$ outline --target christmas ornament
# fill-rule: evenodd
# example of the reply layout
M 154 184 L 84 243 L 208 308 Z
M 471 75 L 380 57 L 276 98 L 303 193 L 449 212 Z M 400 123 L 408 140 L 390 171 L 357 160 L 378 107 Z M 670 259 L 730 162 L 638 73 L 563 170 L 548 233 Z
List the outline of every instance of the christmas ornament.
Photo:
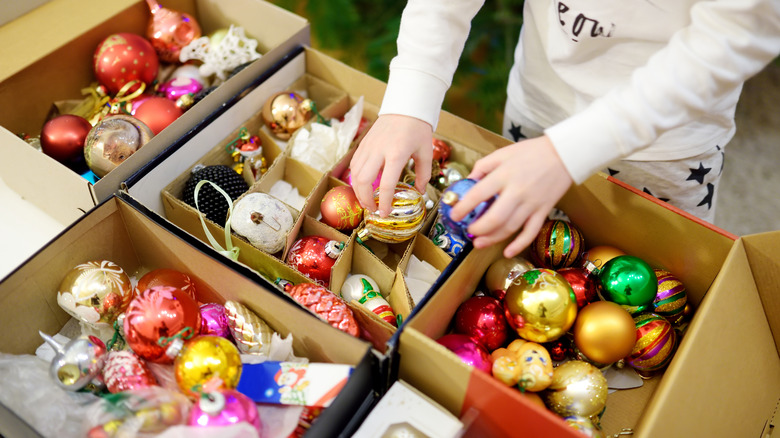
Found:
M 536 264 L 542 267 L 555 270 L 572 266 L 580 260 L 585 246 L 584 237 L 580 230 L 571 222 L 563 220 L 548 220 L 542 226 L 534 241 L 530 244 L 530 252 Z
M 522 370 L 518 361 L 514 354 L 505 354 L 497 357 L 493 357 L 493 361 L 491 369 L 492 375 L 498 380 L 506 385 L 511 387 L 515 385 L 520 381 Z
M 207 335 L 199 335 L 185 342 L 181 351 L 174 361 L 174 370 L 177 383 L 182 392 L 191 397 L 199 398 L 201 394 L 223 389 L 235 389 L 238 384 L 242 367 L 239 351 L 235 345 L 223 337 Z
M 485 296 L 470 297 L 459 306 L 454 317 L 455 325 L 454 332 L 467 335 L 491 351 L 502 346 L 508 337 L 508 328 L 503 308 L 499 300 Z
M 677 346 L 677 334 L 668 320 L 661 316 L 653 313 L 638 314 L 634 319 L 636 330 L 636 342 L 631 352 L 626 358 L 626 363 L 633 368 L 642 376 L 649 376 L 665 367 L 671 361 Z
M 186 423 L 186 413 L 190 407 L 190 403 L 185 396 L 177 391 L 172 391 L 156 386 L 152 386 L 103 397 L 106 403 L 105 411 L 100 415 L 100 419 L 108 418 L 109 420 L 90 429 L 86 434 L 87 438 L 99 438 L 133 436 L 146 436 L 159 434 L 172 426 Z
M 380 291 L 377 283 L 370 276 L 359 274 L 352 275 L 349 275 L 342 285 L 339 296 L 347 302 L 359 300 L 366 291 L 365 281 L 368 283 L 369 290 Z
M 568 335 L 548 343 L 542 344 L 546 348 L 550 355 L 552 360 L 559 362 L 563 361 L 567 358 L 574 356 L 572 341 Z
M 603 267 L 603 265 L 613 258 L 620 255 L 626 255 L 626 253 L 616 247 L 605 245 L 598 245 L 600 246 L 595 246 L 587 250 L 582 256 L 582 260 L 586 260 L 594 264 L 599 269 Z
M 310 279 L 323 286 L 329 287 L 331 270 L 337 259 L 343 250 L 344 244 L 321 236 L 312 236 L 300 237 L 294 242 L 287 255 L 287 259 L 286 263 L 294 268 Z
M 589 359 L 600 364 L 611 364 L 628 355 L 632 350 L 636 341 L 636 330 L 633 319 L 627 311 L 617 304 L 606 301 L 597 301 L 587 305 L 580 310 L 573 327 L 575 346 Z
M 658 284 L 657 279 L 652 267 L 640 258 L 628 255 L 623 255 L 615 257 L 603 265 L 598 274 L 602 287 L 602 296 L 605 300 L 614 302 L 623 306 L 632 314 L 636 314 L 650 307 L 657 294 Z
M 314 313 L 334 327 L 356 337 L 359 337 L 359 330 L 354 315 L 345 302 L 322 286 L 309 283 L 302 283 L 286 288 L 286 292 L 299 303 Z
M 475 237 L 467 231 L 468 226 L 475 221 L 485 213 L 495 199 L 495 196 L 489 200 L 481 202 L 472 211 L 459 221 L 454 221 L 450 218 L 451 210 L 457 203 L 478 181 L 467 178 L 456 182 L 451 185 L 443 192 L 439 206 L 439 215 L 442 219 L 444 225 L 449 229 L 459 233 L 469 239 Z
M 532 342 L 528 342 L 521 340 L 516 340 L 507 348 L 513 351 L 521 370 L 520 377 L 517 383 L 518 387 L 524 391 L 538 392 L 548 387 L 552 381 L 553 375 L 553 370 L 552 361 L 548 352 L 542 345 Z
M 224 165 L 212 165 L 210 166 L 195 166 L 184 188 L 182 198 L 184 202 L 203 213 L 210 220 L 218 224 L 224 224 L 227 218 L 229 207 L 228 201 L 214 188 L 207 184 L 201 187 L 198 193 L 198 201 L 196 207 L 195 196 L 195 188 L 200 180 L 207 180 L 217 185 L 230 196 L 231 200 L 234 201 L 249 189 L 244 179 L 229 167 Z
M 262 142 L 259 136 L 255 135 L 250 135 L 247 128 L 242 127 L 235 139 L 226 145 L 226 151 L 230 153 L 236 164 L 233 165 L 234 170 L 239 174 L 243 174 L 245 167 L 251 171 L 252 177 L 256 179 L 267 171 L 267 164 L 263 153 Z
M 357 300 L 359 304 L 360 304 L 392 326 L 397 327 L 397 323 L 396 316 L 392 308 L 378 290 L 374 289 L 370 282 L 362 278 L 363 292 Z
M 93 67 L 95 76 L 100 84 L 106 87 L 111 94 L 116 94 L 126 83 L 139 80 L 139 84 L 127 91 L 133 92 L 142 83 L 149 87 L 156 78 L 158 73 L 159 61 L 157 54 L 149 41 L 139 35 L 128 33 L 117 33 L 107 37 L 97 46 L 93 59 Z
M 61 308 L 80 321 L 97 328 L 109 328 L 121 313 L 126 309 L 133 298 L 133 291 L 130 279 L 123 269 L 118 265 L 108 260 L 94 260 L 79 264 L 69 271 L 60 283 L 57 294 L 57 302 Z
M 295 131 L 307 123 L 315 114 L 314 103 L 311 99 L 307 99 L 292 91 L 283 91 L 275 94 L 267 99 L 262 109 L 262 114 L 264 121 L 272 133 L 278 138 L 282 140 L 288 140 Z
M 438 171 L 432 179 L 432 185 L 438 190 L 443 191 L 455 183 L 462 180 L 466 179 L 470 172 L 467 166 L 461 163 L 452 161 L 454 162 L 449 162 L 443 163 Z
M 426 211 L 422 195 L 413 187 L 405 183 L 397 182 L 391 204 L 390 214 L 386 217 L 381 217 L 378 212 L 371 212 L 364 210 L 365 225 L 358 233 L 358 239 L 364 241 L 370 238 L 386 243 L 396 243 L 410 240 L 422 227 Z M 378 205 L 379 199 L 379 193 L 377 189 L 374 193 L 374 200 Z
M 207 303 L 201 305 L 199 309 L 201 317 L 200 335 L 210 335 L 219 336 L 228 339 L 232 339 L 231 331 L 229 326 L 225 308 L 223 305 L 216 303 Z
M 605 408 L 608 394 L 607 382 L 600 370 L 584 361 L 573 360 L 563 363 L 554 369 L 552 382 L 542 396 L 548 408 L 562 417 L 572 416 L 591 417 L 598 414 Z
M 124 115 L 112 115 L 101 120 L 90 130 L 85 140 L 84 155 L 88 167 L 99 177 L 103 177 L 123 162 L 151 139 L 154 134 L 145 124 L 135 117 Z
M 601 429 L 593 423 L 590 418 L 586 417 L 573 415 L 571 416 L 564 417 L 564 422 L 569 426 L 583 434 L 585 437 L 594 438 L 606 438 L 606 436 Z
M 518 276 L 531 269 L 535 269 L 534 265 L 525 258 L 521 256 L 517 256 L 510 258 L 500 258 L 490 264 L 484 276 L 484 282 L 488 292 L 492 296 L 500 300 L 504 298 L 507 289 Z
M 338 186 L 329 190 L 324 196 L 321 202 L 320 207 L 322 218 L 322 222 L 341 231 L 350 232 L 358 226 L 362 220 L 363 216 L 363 210 L 351 186 Z
M 668 271 L 659 269 L 654 269 L 658 284 L 658 289 L 652 305 L 654 313 L 664 317 L 673 324 L 679 324 L 684 318 L 684 310 L 687 303 L 687 293 L 684 285 L 678 278 Z
M 340 177 L 340 179 L 349 185 L 353 186 L 352 182 L 351 169 L 347 167 L 344 171 Z M 377 190 L 381 182 L 382 172 L 380 171 L 372 184 L 372 190 Z
M 464 236 L 456 231 L 447 228 L 442 221 L 441 215 L 437 215 L 436 221 L 430 231 L 429 237 L 435 245 L 445 251 L 449 255 L 454 258 L 463 250 L 466 240 Z
M 149 127 L 155 136 L 158 134 L 183 114 L 182 109 L 173 101 L 164 97 L 152 96 L 139 105 L 134 112 L 134 117 L 141 121 Z
M 40 143 L 42 151 L 47 155 L 67 166 L 74 166 L 83 165 L 83 151 L 86 138 L 92 126 L 85 118 L 75 115 L 65 114 L 54 117 L 46 122 L 42 128 L 40 138 Z
M 156 0 L 147 0 L 151 15 L 147 28 L 146 35 L 161 61 L 169 63 L 180 63 L 179 57 L 181 50 L 195 39 L 201 37 L 201 29 L 199 23 L 189 14 L 162 7 Z
M 177 288 L 169 286 L 155 286 L 144 291 L 133 299 L 125 312 L 124 327 L 125 339 L 132 350 L 139 356 L 148 361 L 159 363 L 171 363 L 178 352 L 181 342 L 197 334 L 201 324 L 199 308 L 197 302 L 184 292 Z
M 448 161 L 450 157 L 452 151 L 452 147 L 445 141 L 437 138 L 433 138 L 432 141 L 433 154 L 432 158 L 440 163 L 444 163 Z
M 61 388 L 70 391 L 77 391 L 89 387 L 93 389 L 100 389 L 103 385 L 101 372 L 106 360 L 106 348 L 104 342 L 94 336 L 82 336 L 71 340 L 63 346 L 46 334 L 39 332 L 40 336 L 52 347 L 55 353 L 49 369 L 52 380 Z
M 270 352 L 271 341 L 274 331 L 255 313 L 243 305 L 235 301 L 227 300 L 224 306 L 231 334 L 240 352 L 246 354 L 255 354 L 267 357 Z
M 169 286 L 177 288 L 186 293 L 192 298 L 196 300 L 196 291 L 195 284 L 189 276 L 179 271 L 172 269 L 161 268 L 150 271 L 142 276 L 135 287 L 135 293 L 139 294 L 147 289 L 157 286 Z
M 466 335 L 458 334 L 447 334 L 437 339 L 437 342 L 456 354 L 463 363 L 470 365 L 483 372 L 491 374 L 492 370 L 492 359 L 485 347 Z
M 211 427 L 224 426 L 244 422 L 253 425 L 261 434 L 262 424 L 258 412 L 257 406 L 250 398 L 235 390 L 220 390 L 203 394 L 191 410 L 188 423 L 190 426 Z
M 263 251 L 272 254 L 279 252 L 284 248 L 287 236 L 290 232 L 294 224 L 294 219 L 289 209 L 279 200 L 267 194 L 255 192 L 247 194 L 236 202 L 230 219 L 232 228 L 235 233 L 244 237 L 254 246 Z
M 116 393 L 144 388 L 158 385 L 156 380 L 146 364 L 140 357 L 130 351 L 110 351 L 107 356 L 107 360 L 103 369 L 103 375 L 107 389 L 112 393 Z
M 595 266 L 590 262 L 586 261 L 586 267 L 570 267 L 557 269 L 557 272 L 565 278 L 572 288 L 576 299 L 578 309 L 581 309 L 589 303 L 599 300 L 599 289 L 601 285 L 600 281 L 595 272 Z
M 528 270 L 518 277 L 511 283 L 504 298 L 504 304 L 505 314 L 511 327 L 515 329 L 520 337 L 530 341 L 540 343 L 553 341 L 564 335 L 574 322 L 577 311 L 576 300 L 568 283 L 561 275 L 552 270 L 540 268 Z
M 179 61 L 184 63 L 190 60 L 198 60 L 202 62 L 199 68 L 200 74 L 205 77 L 215 76 L 221 80 L 225 80 L 230 72 L 242 65 L 260 58 L 260 54 L 256 50 L 258 43 L 255 39 L 247 38 L 242 27 L 230 25 L 229 29 L 221 29 L 208 36 L 198 37 L 181 49 L 179 56 Z

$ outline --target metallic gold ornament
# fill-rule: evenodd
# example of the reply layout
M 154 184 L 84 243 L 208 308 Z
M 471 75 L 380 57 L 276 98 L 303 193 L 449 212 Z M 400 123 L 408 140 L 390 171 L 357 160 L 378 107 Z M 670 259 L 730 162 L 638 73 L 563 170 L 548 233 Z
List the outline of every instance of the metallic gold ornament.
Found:
M 485 285 L 489 294 L 499 299 L 503 299 L 504 294 L 514 279 L 531 269 L 535 268 L 531 262 L 521 256 L 517 256 L 510 258 L 500 258 L 492 263 L 488 268 L 485 274 L 484 279 Z
M 671 360 L 676 350 L 677 344 L 677 335 L 670 322 L 658 314 L 646 313 L 634 317 L 636 329 L 636 341 L 633 350 L 626 358 L 626 363 L 638 371 L 643 376 L 649 376 L 665 367 Z
M 126 310 L 133 297 L 133 290 L 129 276 L 125 272 L 122 267 L 113 262 L 105 260 L 94 260 L 77 265 L 68 272 L 60 284 L 57 294 L 57 302 L 64 310 L 77 319 L 96 328 L 109 328 L 120 314 Z
M 387 243 L 396 243 L 410 240 L 422 227 L 426 211 L 423 196 L 413 186 L 399 181 L 396 186 L 392 201 L 390 214 L 386 217 L 380 217 L 379 212 L 370 212 L 364 209 L 365 226 L 358 233 L 358 238 L 365 240 L 370 238 Z M 375 190 L 374 199 L 378 205 L 379 199 L 379 190 Z
M 605 300 L 614 302 L 623 306 L 633 315 L 643 311 L 651 306 L 656 296 L 658 286 L 657 279 L 652 267 L 640 258 L 629 255 L 622 255 L 614 258 L 607 262 L 599 271 L 598 275 L 602 285 L 602 295 Z
M 600 364 L 610 364 L 619 360 L 630 354 L 636 341 L 636 330 L 633 319 L 629 313 L 619 305 L 608 301 L 599 301 L 588 304 L 580 310 L 573 326 L 574 338 L 577 348 L 589 359 Z
M 676 277 L 668 271 L 657 269 L 653 270 L 657 276 L 658 288 L 656 296 L 653 302 L 653 312 L 664 317 L 673 324 L 679 324 L 684 318 L 684 311 L 687 304 L 687 293 L 684 284 Z
M 573 360 L 564 363 L 555 368 L 552 381 L 547 390 L 541 394 L 548 408 L 563 417 L 572 416 L 591 417 L 600 413 L 606 406 L 608 391 L 607 381 L 599 369 L 583 361 Z
M 537 236 L 530 246 L 531 254 L 536 264 L 542 267 L 555 270 L 571 266 L 580 260 L 585 247 L 584 237 L 580 230 L 570 221 L 548 219 L 542 226 Z
M 185 343 L 182 350 L 174 361 L 174 370 L 177 383 L 182 391 L 192 397 L 199 397 L 201 393 L 222 389 L 235 389 L 238 384 L 242 368 L 239 350 L 235 345 L 228 340 L 219 336 L 204 335 L 194 337 Z
M 577 308 L 576 299 L 570 286 L 561 275 L 551 269 L 530 269 L 518 277 L 511 283 L 504 298 L 504 306 L 508 322 L 517 332 L 520 337 L 533 342 L 541 343 L 553 341 L 564 335 L 574 322 L 577 314 Z
M 235 301 L 229 300 L 225 302 L 224 306 L 229 328 L 238 348 L 242 353 L 266 356 L 270 353 L 271 340 L 274 332 L 258 315 L 243 305 Z
M 626 253 L 615 247 L 607 245 L 599 245 L 591 248 L 583 254 L 582 259 L 589 261 L 595 265 L 599 270 L 606 263 L 613 258 L 620 255 L 626 255 Z
M 127 159 L 154 136 L 152 130 L 142 122 L 134 117 L 125 115 L 114 115 L 99 121 L 90 131 L 85 139 L 84 153 L 87 164 L 96 175 L 101 178 Z
M 606 435 L 589 417 L 576 416 L 568 416 L 564 418 L 564 422 L 571 427 L 580 432 L 586 437 L 593 438 L 606 438 Z
M 275 94 L 265 101 L 262 111 L 262 115 L 265 122 L 273 134 L 280 139 L 284 140 L 288 140 L 295 131 L 307 123 L 315 113 L 314 108 L 314 102 L 310 99 L 306 99 L 294 92 L 288 91 L 284 91 Z

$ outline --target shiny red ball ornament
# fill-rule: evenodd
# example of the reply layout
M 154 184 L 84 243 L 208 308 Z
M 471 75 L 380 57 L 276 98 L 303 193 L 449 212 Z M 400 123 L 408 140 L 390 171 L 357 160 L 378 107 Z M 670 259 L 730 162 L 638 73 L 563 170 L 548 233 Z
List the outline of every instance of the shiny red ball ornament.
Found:
M 357 227 L 362 221 L 363 215 L 363 209 L 358 200 L 351 186 L 338 186 L 331 189 L 326 193 L 321 202 L 320 208 L 322 215 L 322 222 L 332 227 L 342 231 L 351 231 Z
M 556 271 L 560 274 L 568 281 L 575 295 L 578 309 L 582 309 L 585 305 L 599 300 L 599 295 L 600 281 L 593 271 L 587 268 L 579 267 L 560 268 Z
M 322 286 L 310 283 L 301 283 L 285 288 L 285 291 L 294 299 L 299 303 L 313 312 L 332 326 L 358 338 L 359 334 L 358 324 L 352 311 L 348 306 L 346 302 Z
M 554 270 L 575 265 L 581 258 L 585 248 L 584 236 L 574 224 L 568 221 L 548 219 L 542 226 L 537 236 L 530 246 L 530 251 L 535 265 Z
M 179 56 L 182 49 L 194 40 L 200 37 L 202 33 L 199 23 L 189 14 L 162 7 L 156 0 L 147 0 L 151 15 L 147 29 L 146 35 L 159 56 L 160 61 L 177 64 L 181 63 Z
M 439 139 L 433 138 L 432 142 L 433 150 L 433 159 L 441 163 L 448 161 L 450 157 L 452 148 L 448 143 L 443 140 Z
M 176 102 L 166 98 L 157 96 L 152 96 L 145 100 L 135 110 L 134 116 L 148 126 L 152 131 L 156 135 L 181 116 L 183 112 L 181 108 L 177 106 Z
M 456 354 L 462 362 L 488 374 L 492 374 L 492 359 L 485 347 L 467 335 L 459 334 L 447 334 L 437 339 L 437 342 Z
M 107 37 L 97 46 L 93 59 L 93 67 L 95 76 L 100 84 L 106 87 L 113 94 L 117 94 L 128 82 L 138 81 L 150 86 L 157 76 L 159 65 L 158 55 L 149 41 L 139 35 L 131 33 L 117 33 Z M 125 92 L 130 93 L 138 89 L 140 84 L 131 87 Z
M 186 293 L 192 298 L 196 300 L 196 291 L 194 282 L 189 276 L 179 271 L 172 269 L 156 269 L 149 272 L 142 276 L 135 287 L 136 295 L 152 287 L 161 286 L 169 286 L 177 288 Z
M 469 336 L 485 347 L 488 351 L 492 351 L 502 346 L 508 337 L 508 325 L 501 302 L 495 298 L 487 296 L 470 297 L 460 305 L 455 314 L 455 332 Z
M 144 291 L 133 299 L 125 312 L 124 327 L 125 339 L 134 353 L 146 360 L 158 363 L 172 363 L 177 353 L 174 349 L 168 352 L 168 347 L 190 338 L 198 334 L 201 324 L 200 310 L 197 302 L 186 293 L 177 288 L 169 286 L 155 286 Z
M 42 128 L 40 137 L 40 141 L 42 150 L 45 154 L 66 165 L 72 165 L 84 162 L 83 151 L 86 137 L 93 126 L 84 118 L 76 115 L 65 114 L 57 116 L 47 121 Z
M 574 357 L 574 349 L 572 340 L 567 335 L 554 341 L 542 344 L 548 351 L 552 360 L 557 362 L 564 361 L 565 359 Z
M 322 286 L 329 287 L 330 276 L 332 268 L 343 248 L 343 244 L 325 237 L 312 235 L 300 238 L 294 242 L 287 256 L 287 264 L 296 269 L 304 275 Z

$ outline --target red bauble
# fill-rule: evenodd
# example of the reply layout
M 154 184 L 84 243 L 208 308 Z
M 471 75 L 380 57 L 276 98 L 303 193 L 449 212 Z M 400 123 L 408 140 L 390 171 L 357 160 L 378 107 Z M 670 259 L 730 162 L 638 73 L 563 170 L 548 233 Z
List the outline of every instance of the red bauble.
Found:
M 441 163 L 448 161 L 450 157 L 452 148 L 448 143 L 442 140 L 434 138 L 432 141 L 433 151 L 433 159 Z
M 136 295 L 152 287 L 159 286 L 169 286 L 177 288 L 186 293 L 192 298 L 196 300 L 195 285 L 191 278 L 185 274 L 179 271 L 171 269 L 155 269 L 145 274 L 138 282 L 136 286 Z
M 167 346 L 176 339 L 188 339 L 198 334 L 201 324 L 201 319 L 198 303 L 186 293 L 177 288 L 168 286 L 157 286 L 145 290 L 131 301 L 125 313 L 124 330 L 126 341 L 135 354 L 146 360 L 158 363 L 172 363 L 175 357 L 166 354 Z
M 504 310 L 499 300 L 488 296 L 470 297 L 460 305 L 455 315 L 455 332 L 469 336 L 489 350 L 490 352 L 502 346 L 508 337 L 508 325 L 504 314 Z
M 342 231 L 351 231 L 357 227 L 361 222 L 363 217 L 363 210 L 351 186 L 339 186 L 331 189 L 326 193 L 321 202 L 322 222 L 332 227 Z
M 295 241 L 287 256 L 287 264 L 293 267 L 303 274 L 317 283 L 329 288 L 329 283 L 331 271 L 342 248 L 342 243 L 320 236 L 305 236 Z
M 569 267 L 556 270 L 560 274 L 569 282 L 576 298 L 578 309 L 582 309 L 586 305 L 599 299 L 598 293 L 600 285 L 600 281 L 598 277 L 584 268 L 574 267 Z
M 313 312 L 326 321 L 332 326 L 353 336 L 358 337 L 359 333 L 359 329 L 353 313 L 345 301 L 335 295 L 324 287 L 319 285 L 308 283 L 301 283 L 285 289 L 288 294 L 299 303 Z
M 145 100 L 135 109 L 134 117 L 140 120 L 150 128 L 155 135 L 156 135 L 164 129 L 184 113 L 176 104 L 176 102 L 166 98 L 157 96 L 152 96 Z
M 152 16 L 149 22 L 146 35 L 162 61 L 177 64 L 181 63 L 179 56 L 182 48 L 201 36 L 201 28 L 197 21 L 189 14 L 162 7 L 156 0 L 147 0 Z
M 445 347 L 457 355 L 463 363 L 474 366 L 475 368 L 492 375 L 492 358 L 484 346 L 475 341 L 470 336 L 459 334 L 448 334 L 437 339 L 437 342 Z
M 83 151 L 86 137 L 93 126 L 84 118 L 76 115 L 65 114 L 57 116 L 47 121 L 42 128 L 40 138 L 41 148 L 45 154 L 66 165 L 77 164 L 83 162 Z
M 135 81 L 144 82 L 148 87 L 157 78 L 159 63 L 157 54 L 149 41 L 141 36 L 130 33 L 119 33 L 110 35 L 97 46 L 93 59 L 93 69 L 98 82 L 107 88 L 111 94 L 117 94 L 128 82 Z M 137 85 L 126 91 L 129 93 L 134 91 L 139 87 Z

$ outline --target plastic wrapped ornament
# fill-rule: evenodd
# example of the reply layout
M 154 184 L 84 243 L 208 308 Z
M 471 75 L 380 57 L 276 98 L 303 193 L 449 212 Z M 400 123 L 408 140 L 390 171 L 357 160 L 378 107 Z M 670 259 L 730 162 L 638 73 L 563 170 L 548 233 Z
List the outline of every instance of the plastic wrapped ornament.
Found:
M 329 287 L 331 270 L 337 259 L 343 250 L 343 243 L 320 236 L 315 236 L 314 235 L 301 237 L 294 242 L 287 255 L 287 259 L 286 263 L 294 268 L 310 279 L 323 286 Z
M 572 289 L 566 280 L 559 274 L 552 270 L 540 268 L 527 271 L 517 278 L 509 287 L 504 298 L 504 307 L 507 320 L 511 327 L 515 329 L 520 337 L 533 342 L 541 343 L 553 341 L 564 335 L 574 323 L 577 313 L 577 305 Z
M 499 300 L 487 296 L 469 297 L 458 308 L 454 317 L 455 325 L 454 329 L 456 333 L 468 335 L 491 351 L 502 346 L 508 337 L 508 325 L 504 313 L 504 309 Z
M 597 301 L 587 305 L 579 311 L 573 329 L 575 344 L 580 352 L 584 354 L 588 359 L 599 364 L 610 364 L 618 361 L 632 352 L 636 339 L 636 330 L 633 319 L 627 311 L 617 304 L 606 301 Z
M 346 302 L 329 291 L 324 287 L 319 285 L 308 283 L 302 283 L 286 288 L 286 292 L 299 303 L 314 313 L 334 327 L 351 335 L 357 337 L 359 336 L 359 329 L 354 315 Z
M 364 307 L 392 326 L 397 327 L 397 323 L 396 316 L 392 308 L 378 290 L 378 288 L 374 289 L 371 283 L 365 279 L 361 279 L 363 290 L 360 296 L 356 301 Z
M 157 286 L 169 286 L 177 288 L 186 293 L 192 298 L 196 300 L 196 289 L 195 284 L 191 278 L 182 272 L 172 269 L 163 268 L 150 271 L 143 275 L 138 281 L 135 288 L 135 293 L 139 294 L 147 289 Z
M 570 267 L 558 269 L 557 272 L 565 278 L 572 288 L 577 302 L 578 309 L 581 309 L 588 304 L 599 300 L 599 291 L 601 284 L 598 277 L 595 272 L 595 266 L 590 262 L 586 261 L 586 267 Z
M 79 264 L 70 270 L 65 276 L 60 284 L 57 294 L 57 303 L 67 312 L 78 320 L 92 327 L 110 329 L 113 323 L 121 313 L 125 311 L 133 298 L 133 290 L 129 276 L 125 272 L 119 265 L 107 260 L 94 260 Z
M 583 254 L 582 259 L 593 263 L 597 269 L 601 268 L 610 260 L 620 255 L 626 255 L 626 253 L 615 247 L 607 245 L 598 245 L 600 246 L 595 246 L 589 249 Z
M 130 351 L 110 351 L 107 356 L 107 360 L 103 369 L 103 377 L 108 391 L 112 393 L 116 393 L 144 388 L 157 385 L 157 382 L 144 360 Z
M 199 309 L 201 317 L 201 321 L 200 334 L 218 336 L 228 339 L 232 339 L 230 328 L 227 317 L 225 308 L 223 305 L 216 303 L 207 303 L 201 305 Z
M 639 314 L 634 319 L 636 330 L 636 341 L 632 351 L 625 359 L 627 364 L 636 370 L 642 376 L 647 377 L 664 368 L 671 360 L 676 350 L 677 344 L 677 335 L 670 322 L 662 316 L 651 313 Z
M 553 379 L 547 390 L 542 393 L 542 397 L 549 409 L 563 417 L 572 416 L 586 417 L 590 418 L 602 412 L 606 405 L 608 390 L 607 381 L 599 369 L 584 361 L 575 360 L 564 363 L 555 368 L 553 374 Z
M 466 231 L 469 226 L 485 213 L 495 199 L 495 196 L 489 200 L 480 203 L 460 221 L 454 221 L 450 218 L 451 210 L 457 203 L 473 186 L 477 184 L 476 180 L 467 178 L 456 182 L 451 185 L 443 192 L 439 206 L 439 215 L 446 228 L 462 235 L 470 240 L 475 237 Z
M 224 306 L 231 334 L 240 352 L 246 354 L 253 354 L 266 356 L 270 353 L 271 341 L 274 331 L 255 313 L 243 305 L 235 301 L 227 300 Z
M 154 135 L 158 134 L 182 115 L 183 111 L 174 101 L 164 97 L 152 96 L 147 99 L 137 107 L 134 112 L 134 117 L 141 121 L 150 128 Z
M 93 67 L 95 76 L 100 84 L 106 87 L 111 94 L 117 94 L 128 82 L 138 81 L 149 86 L 157 77 L 159 65 L 158 56 L 150 42 L 141 36 L 131 33 L 119 33 L 108 36 L 97 47 L 93 57 Z M 129 92 L 133 91 L 139 87 L 134 86 Z
M 261 434 L 262 425 L 256 404 L 250 398 L 235 390 L 221 390 L 203 394 L 194 405 L 190 413 L 188 422 L 189 426 L 209 427 L 224 426 L 245 422 L 251 424 Z
M 103 379 L 101 373 L 107 357 L 106 345 L 98 338 L 94 336 L 82 336 L 74 339 L 63 345 L 44 333 L 39 332 L 40 336 L 54 349 L 55 353 L 49 369 L 52 380 L 61 388 L 70 391 L 76 391 L 87 388 L 98 390 L 103 387 Z
M 161 387 L 152 386 L 124 392 L 115 396 L 108 396 L 110 403 L 100 417 L 109 417 L 108 421 L 93 427 L 86 434 L 87 438 L 98 438 L 144 436 L 161 433 L 171 426 L 185 424 L 187 419 L 186 415 L 190 407 L 190 402 L 186 397 L 177 391 L 168 390 Z
M 490 355 L 483 345 L 477 342 L 467 335 L 457 334 L 447 334 L 437 339 L 437 342 L 457 355 L 462 362 L 488 374 L 492 374 L 492 359 Z
M 339 296 L 347 302 L 359 300 L 363 295 L 367 289 L 376 291 L 380 291 L 378 284 L 370 276 L 359 274 L 352 275 L 349 275 L 344 282 L 341 288 Z M 367 287 L 365 283 L 368 283 Z
M 307 123 L 315 115 L 314 102 L 310 99 L 304 98 L 297 93 L 292 91 L 283 91 L 273 95 L 266 100 L 262 109 L 262 115 L 265 122 L 272 133 L 278 138 L 282 140 L 288 140 L 295 131 Z
M 228 194 L 233 202 L 249 189 L 245 180 L 232 169 L 224 165 L 212 165 L 210 166 L 195 166 L 183 190 L 182 200 L 205 215 L 207 219 L 219 224 L 225 224 L 230 206 L 224 196 L 208 184 L 203 185 L 198 192 L 198 201 L 196 206 L 195 197 L 195 189 L 200 180 L 206 180 L 215 184 Z
M 500 258 L 490 264 L 484 276 L 484 282 L 489 294 L 495 298 L 503 300 L 507 290 L 514 280 L 525 272 L 536 267 L 532 263 L 522 256 L 517 256 L 510 258 Z
M 201 29 L 199 23 L 189 14 L 162 7 L 156 0 L 147 0 L 151 15 L 147 28 L 146 35 L 159 57 L 161 61 L 169 63 L 179 63 L 179 57 L 181 50 L 195 39 L 201 37 Z
M 320 204 L 320 210 L 322 214 L 322 222 L 341 231 L 351 232 L 361 223 L 363 216 L 363 210 L 351 186 L 337 186 L 327 191 Z
M 600 269 L 598 274 L 602 287 L 601 292 L 604 299 L 621 305 L 633 315 L 637 314 L 649 308 L 656 297 L 658 288 L 658 283 L 656 275 L 652 267 L 640 258 L 628 255 L 620 255 L 610 260 Z
M 364 209 L 365 226 L 358 233 L 358 238 L 364 241 L 370 238 L 386 243 L 397 243 L 409 240 L 422 228 L 426 210 L 423 195 L 412 186 L 402 182 L 397 182 L 391 203 L 391 211 L 387 217 L 381 217 L 378 212 L 370 212 Z M 375 190 L 374 199 L 378 205 L 379 199 L 379 190 Z
M 435 245 L 443 250 L 453 258 L 462 252 L 466 242 L 466 238 L 455 230 L 449 229 L 444 225 L 440 215 L 438 215 L 436 221 L 430 231 L 429 237 Z
M 654 269 L 658 284 L 658 288 L 657 293 L 652 305 L 654 313 L 664 317 L 673 324 L 678 324 L 684 320 L 684 310 L 687 303 L 687 294 L 685 286 L 678 278 L 668 271 L 659 269 Z
M 174 362 L 174 371 L 178 387 L 188 396 L 198 398 L 201 394 L 223 389 L 236 389 L 241 374 L 242 366 L 239 350 L 233 343 L 223 337 L 206 335 L 199 335 L 187 341 Z
M 294 219 L 289 209 L 279 200 L 268 194 L 256 192 L 247 194 L 239 199 L 235 204 L 231 218 L 231 226 L 234 232 L 244 237 L 255 247 L 265 252 L 272 254 L 279 252 L 284 248 L 287 236 L 290 232 L 294 224 Z
M 42 128 L 40 138 L 40 145 L 43 152 L 66 166 L 73 167 L 83 166 L 84 160 L 83 150 L 87 136 L 93 126 L 84 118 L 80 116 L 69 114 L 65 114 L 54 117 L 46 122 Z
M 177 288 L 168 286 L 156 286 L 146 290 L 132 300 L 125 313 L 124 324 L 125 338 L 132 351 L 145 360 L 157 363 L 171 363 L 178 353 L 179 343 L 198 334 L 201 324 L 200 313 L 198 303 L 186 293 Z
M 572 266 L 579 261 L 584 251 L 585 245 L 584 237 L 580 230 L 571 222 L 563 220 L 548 220 L 542 226 L 539 232 L 530 246 L 531 255 L 537 265 L 546 268 L 555 270 Z
M 84 154 L 88 167 L 99 177 L 103 177 L 123 162 L 144 145 L 154 136 L 153 131 L 140 120 L 134 117 L 125 115 L 113 115 L 98 122 L 90 131 L 85 139 Z
M 256 50 L 258 44 L 256 40 L 246 37 L 243 27 L 231 25 L 228 29 L 221 29 L 208 36 L 198 37 L 181 49 L 179 56 L 179 61 L 184 63 L 190 60 L 198 60 L 202 62 L 198 70 L 202 76 L 207 77 L 214 75 L 221 80 L 225 80 L 229 73 L 241 66 L 257 59 L 261 56 Z

